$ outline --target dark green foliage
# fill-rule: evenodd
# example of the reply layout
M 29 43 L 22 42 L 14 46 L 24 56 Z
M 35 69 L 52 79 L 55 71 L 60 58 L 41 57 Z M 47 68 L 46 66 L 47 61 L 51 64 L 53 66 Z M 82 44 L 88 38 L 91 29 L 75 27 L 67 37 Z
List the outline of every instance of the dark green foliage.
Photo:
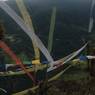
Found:
M 40 1 L 43 3 L 39 3 L 33 2 L 30 0 L 25 0 L 25 5 L 26 3 L 27 8 L 30 13 L 31 18 L 32 18 L 36 33 L 45 45 L 47 48 L 48 39 L 49 29 L 50 21 L 52 10 L 52 9 L 55 5 L 57 9 L 57 14 L 54 37 L 53 42 L 53 50 L 51 54 L 52 54 L 55 59 L 60 58 L 74 51 L 75 50 L 79 49 L 83 44 L 83 39 L 84 39 L 88 40 L 88 36 L 90 40 L 93 37 L 89 37 L 89 35 L 87 32 L 89 20 L 89 4 L 88 0 L 84 7 L 83 3 L 80 0 L 79 4 L 82 4 L 81 9 L 80 6 L 74 6 L 72 2 L 71 5 L 66 1 L 60 0 L 60 2 L 55 1 L 55 3 L 52 2 L 47 0 L 46 2 L 42 0 Z M 20 51 L 26 52 L 24 53 L 28 55 L 28 57 L 33 58 L 34 56 L 34 54 L 32 44 L 29 38 L 20 28 L 4 11 L 0 9 L 0 14 L 1 12 L 0 18 L 3 22 L 5 26 L 6 30 L 7 33 L 11 35 L 16 34 L 17 42 L 19 42 L 20 43 L 13 42 L 15 43 L 10 43 L 8 40 L 7 42 L 14 51 L 19 55 Z M 11 0 L 7 2 L 20 16 L 20 13 L 17 7 L 15 0 Z M 17 40 L 20 39 L 20 42 Z M 47 2 L 47 4 L 45 3 Z M 70 10 L 70 6 L 71 8 Z M 77 2 L 76 3 L 77 5 Z M 46 4 L 46 7 L 45 5 Z

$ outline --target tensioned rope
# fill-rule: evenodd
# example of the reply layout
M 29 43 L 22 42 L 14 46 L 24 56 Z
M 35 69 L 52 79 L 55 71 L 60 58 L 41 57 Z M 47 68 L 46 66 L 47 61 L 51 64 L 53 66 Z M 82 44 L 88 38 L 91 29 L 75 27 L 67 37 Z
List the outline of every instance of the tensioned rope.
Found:
M 68 63 L 70 61 L 82 52 L 86 47 L 88 43 L 85 44 L 85 45 L 78 50 L 72 53 L 64 58 L 60 59 L 61 60 L 54 61 L 53 65 L 54 64 L 58 64 L 59 63 L 61 65 Z M 48 72 L 53 70 L 57 68 L 57 66 L 53 67 L 55 66 L 53 66 L 49 68 L 48 71 Z
M 12 60 L 16 62 L 16 64 L 20 66 L 25 72 L 32 80 L 35 84 L 35 79 L 26 69 L 21 61 L 11 49 L 2 41 L 0 41 L 0 48 L 2 48 L 6 54 L 7 53 L 12 59 Z
M 13 19 L 22 29 L 22 31 L 23 29 L 25 33 L 29 36 L 33 43 L 34 42 L 35 43 L 38 48 L 39 48 L 46 58 L 47 58 L 48 62 L 53 63 L 54 62 L 53 59 L 50 54 L 41 41 L 33 31 L 31 31 L 30 27 L 25 24 L 25 22 L 20 18 L 22 17 L 19 17 L 16 13 L 9 5 L 2 1 L 0 1 L 0 7 Z M 53 65 L 51 64 L 50 64 L 51 66 Z
M 19 9 L 24 20 L 27 26 L 28 25 L 31 29 L 31 31 L 35 32 L 35 30 L 33 26 L 32 19 L 29 14 L 27 8 L 26 8 L 23 0 L 16 0 L 17 5 Z M 38 48 L 36 46 L 34 42 L 33 43 L 33 47 L 35 55 L 35 59 L 39 59 L 40 61 L 40 52 Z

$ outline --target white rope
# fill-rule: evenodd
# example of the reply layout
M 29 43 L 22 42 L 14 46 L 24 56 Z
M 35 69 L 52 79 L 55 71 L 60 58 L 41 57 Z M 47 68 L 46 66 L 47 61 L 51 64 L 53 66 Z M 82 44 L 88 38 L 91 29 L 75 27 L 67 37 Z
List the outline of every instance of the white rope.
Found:
M 7 92 L 5 89 L 1 88 L 0 89 L 0 90 L 4 92 L 4 93 L 8 93 Z
M 0 7 L 14 20 L 24 31 L 31 39 L 34 43 L 36 43 L 37 46 L 42 52 L 50 63 L 51 66 L 50 67 L 48 70 L 49 71 L 54 70 L 52 69 L 56 69 L 52 66 L 57 62 L 59 61 L 56 61 L 54 62 L 51 56 L 48 51 L 43 44 L 40 39 L 36 36 L 34 32 L 31 31 L 31 30 L 24 22 L 15 12 L 13 9 L 8 6 L 5 2 L 1 1 L 0 2 Z M 72 57 L 70 57 L 62 63 L 64 63 L 64 64 L 68 62 L 74 58 L 76 56 L 85 48 L 87 44 L 85 44 L 82 48 L 77 51 L 72 55 L 70 56 Z
M 52 63 L 53 61 L 53 59 L 50 54 L 41 41 L 35 34 L 33 31 L 31 31 L 30 27 L 27 25 L 25 23 L 21 18 L 22 17 L 19 17 L 13 9 L 8 5 L 4 2 L 2 1 L 0 1 L 0 7 L 13 19 L 22 29 L 30 38 L 32 41 L 32 43 L 33 41 L 36 45 L 42 52 L 49 62 Z
M 91 59 L 95 59 L 95 56 L 87 55 L 86 57 L 91 60 Z
M 65 64 L 72 60 L 72 59 L 78 55 L 84 50 L 88 43 L 86 43 L 83 47 L 76 51 L 77 52 L 72 53 L 66 57 L 65 56 L 65 60 L 64 58 L 56 61 L 52 64 L 57 64 L 58 63 L 61 65 Z M 53 66 L 49 68 L 48 71 L 48 72 L 53 70 L 57 68 L 55 65 L 55 67 Z M 64 63 L 62 63 L 62 62 L 63 62 Z M 60 62 L 61 62 L 61 63 L 60 63 Z
M 84 50 L 88 43 L 87 42 L 84 46 L 77 51 L 69 58 L 64 62 L 64 64 L 68 62 L 78 55 L 79 54 Z

